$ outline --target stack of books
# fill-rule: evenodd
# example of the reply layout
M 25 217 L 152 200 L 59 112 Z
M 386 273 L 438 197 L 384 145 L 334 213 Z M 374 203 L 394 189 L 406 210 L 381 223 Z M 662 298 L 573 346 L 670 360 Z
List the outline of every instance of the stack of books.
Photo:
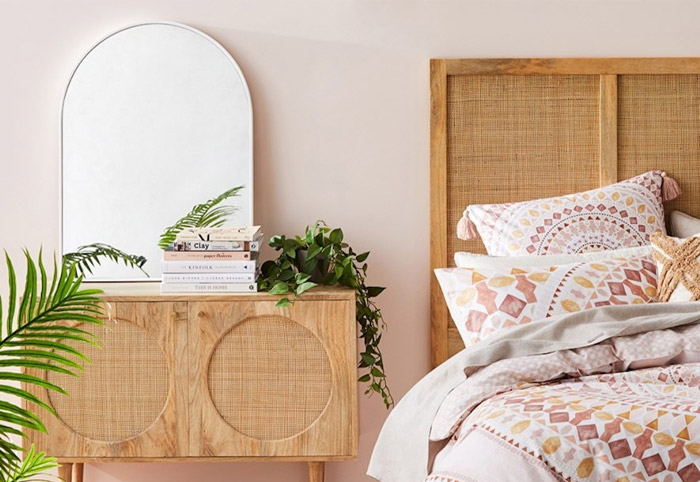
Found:
M 258 254 L 263 238 L 259 225 L 243 227 L 191 228 L 181 231 L 174 242 L 163 253 L 161 293 L 246 292 L 257 292 L 257 266 Z

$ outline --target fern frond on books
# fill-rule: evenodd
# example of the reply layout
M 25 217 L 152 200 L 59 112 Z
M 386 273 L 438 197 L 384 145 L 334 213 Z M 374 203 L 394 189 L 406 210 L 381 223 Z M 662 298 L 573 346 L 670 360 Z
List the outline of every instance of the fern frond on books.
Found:
M 5 301 L 0 297 L 0 393 L 5 396 L 15 396 L 55 416 L 55 411 L 46 403 L 25 389 L 27 385 L 66 394 L 62 388 L 42 378 L 25 373 L 25 369 L 51 371 L 75 376 L 83 369 L 82 364 L 88 361 L 76 346 L 83 344 L 97 344 L 97 337 L 79 326 L 103 324 L 99 317 L 103 314 L 99 304 L 100 289 L 81 289 L 82 276 L 78 276 L 76 264 L 63 263 L 58 267 L 55 258 L 50 278 L 39 252 L 38 265 L 25 249 L 26 275 L 23 290 L 18 287 L 15 269 L 9 255 L 5 254 L 7 267 L 9 290 Z M 46 433 L 46 428 L 38 416 L 26 408 L 2 399 L 0 403 L 0 481 L 29 481 L 34 471 L 55 467 L 55 461 L 31 450 L 26 454 L 24 463 L 19 454 L 23 449 L 13 441 L 12 436 L 24 437 L 22 427 Z M 67 325 L 58 322 L 71 321 L 79 324 Z
M 148 276 L 143 267 L 147 260 L 144 256 L 127 253 L 119 249 L 104 243 L 95 243 L 79 247 L 77 251 L 64 254 L 63 257 L 64 262 L 75 267 L 78 275 L 83 276 L 87 274 L 92 274 L 92 269 L 101 264 L 102 259 L 108 259 L 116 263 L 123 262 L 126 266 L 139 269 Z
M 175 241 L 178 233 L 187 228 L 198 227 L 221 227 L 225 221 L 239 209 L 235 206 L 221 205 L 222 202 L 232 197 L 239 196 L 240 192 L 244 187 L 242 186 L 237 186 L 201 204 L 195 205 L 189 213 L 175 222 L 174 224 L 166 228 L 160 238 L 158 245 L 163 250 L 167 249 L 169 245 Z

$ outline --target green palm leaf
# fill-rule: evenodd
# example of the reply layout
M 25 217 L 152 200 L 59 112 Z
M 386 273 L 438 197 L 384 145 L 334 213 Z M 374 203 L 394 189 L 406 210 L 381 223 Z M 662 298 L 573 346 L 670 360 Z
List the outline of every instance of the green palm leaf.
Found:
M 122 262 L 127 266 L 140 269 L 144 274 L 148 275 L 142 268 L 147 261 L 146 257 L 140 255 L 130 254 L 107 244 L 101 243 L 95 243 L 79 247 L 77 251 L 64 254 L 63 257 L 64 263 L 75 266 L 77 274 L 83 276 L 87 274 L 92 274 L 92 269 L 97 266 L 101 265 L 102 259 L 107 259 L 117 263 Z M 45 276 L 44 272 L 41 276 Z
M 224 206 L 220 205 L 221 202 L 232 197 L 238 196 L 244 187 L 240 186 L 228 190 L 221 194 L 201 204 L 195 205 L 189 213 L 175 222 L 172 226 L 167 227 L 159 239 L 158 246 L 163 250 L 167 249 L 170 244 L 174 242 L 178 233 L 187 228 L 198 227 L 217 227 L 221 226 L 225 223 L 226 219 L 236 212 L 237 208 L 233 206 Z
M 23 289 L 18 287 L 15 269 L 10 257 L 6 254 L 9 287 L 6 307 L 0 297 L 0 319 L 1 325 L 0 350 L 0 393 L 16 396 L 31 403 L 52 415 L 56 414 L 50 407 L 27 390 L 29 386 L 39 387 L 61 393 L 66 393 L 63 389 L 40 376 L 30 374 L 22 370 L 31 369 L 34 373 L 51 371 L 76 376 L 82 369 L 80 362 L 88 362 L 77 346 L 84 344 L 97 344 L 96 337 L 79 326 L 89 324 L 103 324 L 99 318 L 102 314 L 98 296 L 102 291 L 81 288 L 82 278 L 78 264 L 75 260 L 64 261 L 59 268 L 54 258 L 52 275 L 50 281 L 40 251 L 38 265 L 25 249 L 26 273 Z M 21 459 L 17 452 L 22 449 L 12 441 L 11 436 L 24 436 L 19 427 L 46 432 L 46 427 L 38 415 L 25 408 L 6 401 L 0 401 L 0 480 L 10 482 L 40 481 L 42 472 L 56 465 L 56 460 L 32 448 Z
M 57 459 L 53 457 L 49 457 L 43 452 L 37 452 L 33 444 L 25 455 L 23 461 L 14 467 L 14 473 L 10 474 L 8 478 L 3 480 L 10 482 L 48 482 L 57 480 L 55 477 L 47 476 L 45 472 L 57 466 Z

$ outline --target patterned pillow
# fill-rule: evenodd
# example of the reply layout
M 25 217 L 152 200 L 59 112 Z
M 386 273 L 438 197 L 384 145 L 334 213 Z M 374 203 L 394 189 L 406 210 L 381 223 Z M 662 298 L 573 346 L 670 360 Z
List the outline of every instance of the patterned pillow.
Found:
M 659 301 L 695 301 L 700 300 L 700 234 L 684 239 L 675 238 L 658 233 L 654 233 L 651 238 L 653 249 L 653 256 L 657 263 L 657 269 L 659 273 Z
M 470 268 L 451 268 L 435 270 L 452 317 L 467 348 L 500 330 L 557 315 L 613 304 L 636 304 L 656 301 L 657 282 L 656 267 L 651 254 L 633 257 L 609 259 L 560 265 L 519 267 L 507 269 Z
M 466 209 L 458 227 L 458 236 L 463 239 L 471 239 L 480 234 L 489 254 L 497 256 L 563 254 L 570 254 L 639 246 L 649 244 L 649 235 L 657 230 L 665 231 L 663 206 L 662 201 L 670 200 L 681 194 L 677 183 L 658 169 L 606 187 L 570 195 L 515 203 L 483 205 L 471 205 Z
M 525 268 L 580 263 L 591 263 L 603 260 L 618 258 L 626 258 L 644 256 L 651 256 L 652 252 L 651 244 L 643 246 L 605 251 L 597 251 L 578 254 L 565 254 L 540 256 L 536 255 L 508 256 L 493 256 L 464 252 L 456 252 L 454 256 L 455 266 L 462 268 L 510 269 L 514 267 Z

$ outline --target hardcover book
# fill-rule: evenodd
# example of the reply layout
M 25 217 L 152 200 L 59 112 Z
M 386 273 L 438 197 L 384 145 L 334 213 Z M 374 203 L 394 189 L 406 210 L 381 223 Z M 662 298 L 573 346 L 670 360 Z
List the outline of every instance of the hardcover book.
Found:
M 256 269 L 256 261 L 242 261 L 230 260 L 204 261 L 168 260 L 161 262 L 161 272 L 166 273 L 254 273 Z
M 213 261 L 218 260 L 248 260 L 255 259 L 257 254 L 251 256 L 251 252 L 247 251 L 232 251 L 224 252 L 218 251 L 214 252 L 202 251 L 163 251 L 163 260 L 209 260 Z
M 199 292 L 203 293 L 212 292 L 227 292 L 232 293 L 257 292 L 257 283 L 253 282 L 254 283 L 191 283 L 179 284 L 161 283 L 161 293 L 186 293 Z
M 165 283 L 248 283 L 256 282 L 256 274 L 251 272 L 249 273 L 163 273 L 162 280 Z
M 259 234 L 260 226 L 246 226 L 244 227 L 209 227 L 187 228 L 179 232 L 175 241 L 255 241 Z
M 259 251 L 262 241 L 262 233 L 255 240 L 251 241 L 184 241 L 186 240 L 175 241 L 167 251 L 248 251 L 255 252 Z

